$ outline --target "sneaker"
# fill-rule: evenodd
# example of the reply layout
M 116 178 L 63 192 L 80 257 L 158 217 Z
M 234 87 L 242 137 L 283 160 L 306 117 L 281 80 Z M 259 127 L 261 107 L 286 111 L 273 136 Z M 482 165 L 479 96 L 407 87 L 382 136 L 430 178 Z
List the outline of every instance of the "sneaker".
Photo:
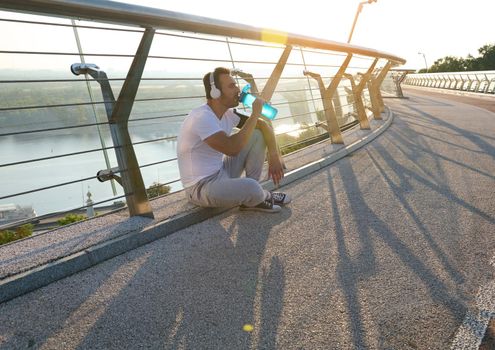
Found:
M 250 211 L 248 210 L 255 211 L 259 211 L 271 213 L 275 213 L 280 211 L 281 209 L 282 208 L 278 205 L 274 204 L 274 200 L 273 197 L 272 197 L 252 207 L 249 207 L 244 205 L 240 205 L 239 210 L 246 211 Z
M 275 205 L 282 205 L 289 204 L 291 201 L 291 199 L 289 195 L 285 193 L 281 192 L 271 192 L 273 200 Z

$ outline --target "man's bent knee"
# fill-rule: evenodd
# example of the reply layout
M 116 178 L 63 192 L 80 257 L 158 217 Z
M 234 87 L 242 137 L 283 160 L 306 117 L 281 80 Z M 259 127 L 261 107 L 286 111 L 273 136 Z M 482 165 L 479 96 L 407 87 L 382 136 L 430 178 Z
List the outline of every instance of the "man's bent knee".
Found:
M 240 190 L 243 198 L 240 204 L 248 206 L 254 206 L 260 203 L 264 200 L 266 195 L 265 191 L 257 181 L 253 179 L 249 178 L 241 178 L 242 182 Z

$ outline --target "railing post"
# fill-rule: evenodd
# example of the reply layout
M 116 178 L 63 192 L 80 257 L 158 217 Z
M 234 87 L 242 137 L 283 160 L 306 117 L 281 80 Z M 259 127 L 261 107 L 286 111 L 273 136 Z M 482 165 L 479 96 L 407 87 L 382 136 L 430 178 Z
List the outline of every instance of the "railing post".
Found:
M 458 78 L 456 78 L 455 74 L 454 77 L 455 82 L 454 89 L 455 90 L 459 90 L 459 82 Z
M 491 83 L 491 81 L 485 73 L 484 76 L 485 74 L 486 83 L 483 90 L 483 93 L 487 93 L 489 92 L 489 88 Z
M 443 75 L 442 74 L 443 78 L 444 81 L 442 85 L 442 88 L 446 89 L 448 85 L 449 81 L 448 76 L 444 74 Z
M 476 81 L 470 77 L 468 73 L 467 77 L 468 81 L 468 85 L 467 86 L 466 91 L 471 91 L 471 88 L 473 84 Z
M 459 75 L 459 76 L 461 83 L 459 89 L 460 91 L 464 91 L 464 88 L 466 80 L 464 79 L 462 75 Z
M 481 83 L 481 80 L 479 78 L 477 74 L 475 74 L 476 81 L 472 81 L 474 82 L 474 86 L 473 90 L 474 92 L 478 92 L 479 87 Z
M 403 98 L 405 98 L 404 97 L 401 85 L 403 85 L 402 84 L 406 78 L 409 72 L 409 71 L 406 70 L 401 73 L 397 73 L 399 74 L 394 78 L 394 81 L 396 85 L 396 89 L 398 97 Z
M 289 56 L 292 49 L 292 45 L 287 45 L 284 50 L 280 58 L 270 76 L 261 93 L 259 93 L 257 85 L 252 74 L 243 71 L 239 69 L 232 70 L 232 74 L 240 77 L 251 85 L 251 92 L 255 94 L 255 95 L 259 94 L 263 99 L 268 102 L 270 101 L 272 97 L 276 87 L 279 81 L 284 68 L 287 62 Z
M 276 87 L 279 81 L 292 49 L 292 45 L 287 45 L 284 50 L 276 65 L 271 74 L 260 95 L 265 101 L 270 101 L 272 97 Z M 249 73 L 245 73 L 240 70 L 236 69 L 231 72 L 237 75 L 242 78 L 250 84 L 251 84 L 251 90 L 255 95 L 258 94 L 258 88 L 255 81 L 253 76 Z M 281 157 L 284 168 L 285 168 L 285 164 L 283 159 Z M 279 147 L 278 152 L 280 156 L 281 153 Z
M 478 74 L 475 74 L 476 81 L 476 85 L 475 83 L 473 91 L 475 92 L 479 92 L 479 91 L 481 84 L 482 80 L 478 77 Z
M 368 69 L 366 73 L 362 75 L 359 84 L 356 86 L 353 76 L 349 74 L 344 75 L 350 80 L 354 95 L 354 98 L 356 105 L 358 113 L 358 118 L 360 125 L 360 129 L 369 129 L 371 128 L 367 117 L 364 103 L 362 97 L 362 93 L 364 89 L 367 85 L 372 75 L 372 73 L 379 59 L 377 57 Z
M 292 45 L 287 45 L 284 50 L 280 58 L 270 76 L 261 93 L 261 97 L 266 101 L 270 101 L 281 76 L 284 68 L 287 62 L 289 56 L 292 49 Z
M 479 78 L 478 74 L 475 74 L 476 81 L 475 81 L 473 89 L 474 92 L 479 92 L 479 88 L 481 84 L 482 80 Z
M 389 71 L 392 66 L 392 62 L 388 61 L 386 65 L 382 68 L 379 74 L 374 78 L 370 78 L 369 90 L 372 107 L 373 115 L 374 115 L 374 119 L 378 120 L 382 120 L 381 113 L 384 109 L 384 104 L 380 89 L 382 83 Z
M 449 82 L 447 89 L 451 89 L 451 88 L 453 82 L 449 74 L 448 76 L 447 74 L 447 78 Z
M 117 100 L 110 119 L 110 128 L 115 145 L 115 151 L 120 170 L 128 208 L 131 216 L 144 216 L 153 218 L 153 211 L 150 205 L 139 166 L 129 133 L 128 125 L 129 119 L 139 85 L 144 69 L 155 31 L 153 28 L 147 28 L 144 33 L 131 65 L 118 99 Z
M 477 80 L 478 78 L 478 82 L 475 89 L 475 92 L 480 92 L 480 90 L 484 80 L 486 79 L 483 78 L 479 79 L 478 77 Z
M 129 211 L 131 216 L 139 216 L 154 217 L 147 195 L 142 177 L 128 130 L 128 121 L 147 58 L 154 34 L 154 29 L 147 28 L 145 31 L 117 101 L 116 101 L 106 73 L 93 64 L 72 64 L 71 71 L 76 75 L 86 73 L 92 76 L 99 84 L 101 89 L 117 160 L 118 168 L 110 170 L 109 176 L 99 176 L 99 180 L 115 178 L 123 186 Z M 120 177 L 114 174 L 120 172 Z
M 433 87 L 437 88 L 441 88 L 440 87 L 442 81 L 440 76 L 438 77 L 436 77 L 435 80 L 435 86 Z
M 344 143 L 335 111 L 333 101 L 333 97 L 341 80 L 344 76 L 346 70 L 352 58 L 352 54 L 348 54 L 348 55 L 327 88 L 325 86 L 321 77 L 319 74 L 313 73 L 308 71 L 304 71 L 304 75 L 309 75 L 317 81 L 319 87 L 320 93 L 324 107 L 326 120 L 327 120 L 327 129 L 332 143 L 338 144 L 342 144 Z
M 370 126 L 367 118 L 366 113 L 365 107 L 362 98 L 361 93 L 358 92 L 358 88 L 355 83 L 354 78 L 351 74 L 344 74 L 344 75 L 350 82 L 353 95 L 354 101 L 357 111 L 357 115 L 361 130 L 362 129 L 370 129 Z
M 332 143 L 337 144 L 343 144 L 344 142 L 340 130 L 333 105 L 332 98 L 328 98 L 327 91 L 320 74 L 314 73 L 308 71 L 304 71 L 304 75 L 310 76 L 317 81 L 319 88 L 321 97 L 323 104 L 325 115 L 327 122 L 326 129 L 329 134 Z
M 130 114 L 139 85 L 154 35 L 155 30 L 152 28 L 147 28 L 144 33 L 118 98 L 113 109 L 111 117 L 109 121 L 112 137 L 114 142 L 117 160 L 120 170 L 127 203 L 129 210 L 131 216 L 137 216 L 154 217 L 151 206 L 149 202 L 144 184 L 128 130 L 128 122 Z

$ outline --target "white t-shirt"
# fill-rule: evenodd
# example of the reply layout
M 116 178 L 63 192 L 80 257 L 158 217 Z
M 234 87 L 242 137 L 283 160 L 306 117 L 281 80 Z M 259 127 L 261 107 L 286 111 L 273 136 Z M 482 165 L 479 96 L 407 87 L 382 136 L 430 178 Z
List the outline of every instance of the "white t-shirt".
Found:
M 206 103 L 205 104 L 197 108 L 193 109 L 185 119 L 180 129 L 178 138 L 177 151 L 179 169 L 182 183 L 185 188 L 194 185 L 200 180 L 217 172 L 223 167 L 223 153 L 215 150 L 206 144 L 204 140 L 214 134 L 223 131 L 229 136 L 234 128 L 239 123 L 240 119 L 231 109 L 227 110 L 220 120 Z

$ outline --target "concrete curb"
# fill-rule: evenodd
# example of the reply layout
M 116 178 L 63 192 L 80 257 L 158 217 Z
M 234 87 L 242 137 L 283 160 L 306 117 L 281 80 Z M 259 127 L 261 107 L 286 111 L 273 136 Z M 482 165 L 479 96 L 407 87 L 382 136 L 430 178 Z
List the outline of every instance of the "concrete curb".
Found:
M 0 303 L 4 302 L 42 287 L 63 278 L 71 275 L 114 257 L 158 239 L 163 238 L 177 231 L 227 211 L 232 208 L 196 208 L 145 228 L 138 232 L 133 232 L 95 245 L 84 250 L 13 276 L 8 277 L 0 282 Z M 391 125 L 394 116 L 390 109 L 386 108 L 388 118 L 374 130 L 368 132 L 350 145 L 334 145 L 330 144 L 324 149 L 325 156 L 320 159 L 287 173 L 280 186 L 284 186 L 321 169 L 335 162 L 369 143 L 381 134 Z M 275 187 L 271 181 L 262 184 L 265 189 L 272 191 Z

